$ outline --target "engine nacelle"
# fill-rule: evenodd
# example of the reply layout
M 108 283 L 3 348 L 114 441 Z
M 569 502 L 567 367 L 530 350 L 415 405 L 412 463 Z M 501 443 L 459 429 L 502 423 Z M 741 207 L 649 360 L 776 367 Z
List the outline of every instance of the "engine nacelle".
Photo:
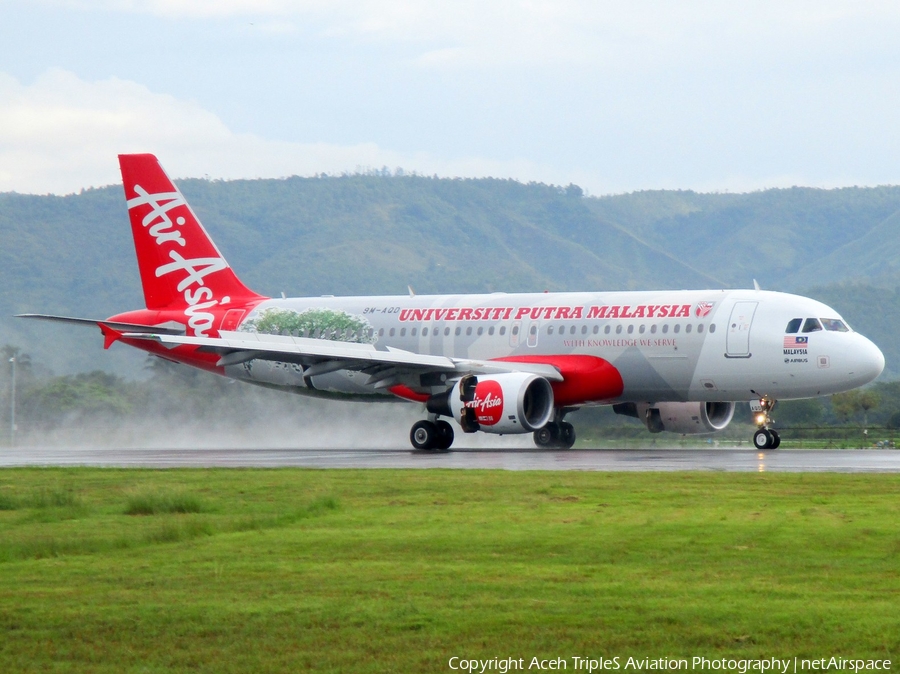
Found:
M 532 432 L 546 425 L 553 415 L 554 407 L 554 397 L 551 385 L 545 378 L 530 373 L 517 372 L 486 376 L 467 375 L 454 384 L 447 392 L 430 397 L 426 405 L 430 412 L 454 417 L 465 432 L 483 431 L 488 433 L 507 434 Z
M 732 402 L 664 402 L 655 404 L 645 403 L 637 403 L 636 408 L 637 416 L 646 424 L 649 431 L 655 433 L 664 431 L 682 434 L 707 434 L 722 430 L 732 421 L 736 404 Z

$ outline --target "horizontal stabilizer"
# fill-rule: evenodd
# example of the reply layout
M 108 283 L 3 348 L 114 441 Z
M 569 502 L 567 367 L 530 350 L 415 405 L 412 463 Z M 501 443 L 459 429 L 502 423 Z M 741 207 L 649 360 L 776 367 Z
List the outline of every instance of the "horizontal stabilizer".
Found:
M 39 314 L 19 314 L 14 317 L 28 318 L 98 327 L 106 326 L 121 332 L 162 334 L 169 335 L 181 335 L 185 334 L 184 328 L 178 328 L 137 324 L 99 319 L 92 319 Z

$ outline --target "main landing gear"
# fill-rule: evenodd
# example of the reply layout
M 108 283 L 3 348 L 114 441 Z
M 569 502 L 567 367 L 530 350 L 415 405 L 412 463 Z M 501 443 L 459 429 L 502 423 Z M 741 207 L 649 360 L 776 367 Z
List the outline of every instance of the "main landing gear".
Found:
M 454 439 L 454 431 L 450 423 L 442 419 L 435 418 L 416 422 L 412 427 L 410 433 L 410 442 L 416 450 L 446 450 L 450 448 Z M 540 448 L 553 449 L 569 449 L 574 445 L 576 438 L 575 430 L 573 425 L 565 421 L 559 416 L 556 421 L 549 422 L 543 427 L 533 432 L 533 438 L 536 446 Z
M 540 448 L 569 449 L 574 446 L 576 438 L 576 433 L 573 424 L 563 421 L 563 414 L 557 414 L 555 419 L 533 433 L 533 437 L 535 445 Z
M 769 413 L 774 407 L 777 401 L 766 396 L 762 396 L 759 401 L 760 411 L 755 413 L 755 421 L 758 428 L 753 437 L 754 446 L 758 449 L 777 449 L 781 441 L 778 432 L 768 427 L 774 422 Z
M 416 450 L 448 450 L 454 441 L 454 432 L 450 423 L 444 420 L 438 419 L 434 421 L 428 420 L 423 420 L 413 424 L 410 434 L 410 442 Z

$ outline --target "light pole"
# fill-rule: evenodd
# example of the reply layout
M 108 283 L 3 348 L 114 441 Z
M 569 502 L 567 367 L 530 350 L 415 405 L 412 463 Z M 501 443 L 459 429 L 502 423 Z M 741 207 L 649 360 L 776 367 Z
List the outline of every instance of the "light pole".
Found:
M 12 365 L 11 388 L 10 424 L 10 446 L 14 448 L 16 437 L 16 361 L 15 357 L 11 357 L 9 361 Z

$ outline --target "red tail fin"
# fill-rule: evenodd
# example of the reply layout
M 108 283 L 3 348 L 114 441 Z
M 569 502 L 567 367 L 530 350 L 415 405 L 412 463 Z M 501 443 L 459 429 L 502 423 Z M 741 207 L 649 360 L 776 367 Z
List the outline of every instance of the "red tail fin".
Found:
M 147 309 L 185 309 L 185 315 L 192 316 L 193 310 L 207 312 L 216 305 L 241 304 L 262 298 L 241 283 L 214 244 L 178 189 L 173 184 L 154 155 L 149 154 L 119 155 L 120 165 Z

